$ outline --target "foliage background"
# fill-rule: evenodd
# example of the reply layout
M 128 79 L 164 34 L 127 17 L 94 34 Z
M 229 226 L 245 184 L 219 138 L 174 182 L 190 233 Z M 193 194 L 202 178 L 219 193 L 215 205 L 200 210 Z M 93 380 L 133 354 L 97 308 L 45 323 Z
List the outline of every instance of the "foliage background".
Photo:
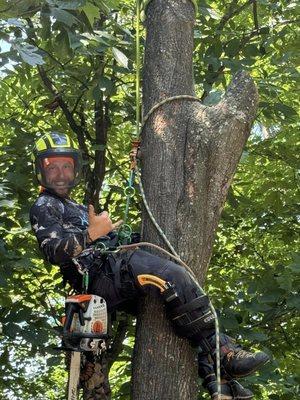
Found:
M 127 180 L 128 156 L 135 115 L 134 94 L 134 39 L 135 3 L 130 0 L 71 0 L 67 1 L 53 0 L 0 1 L 1 48 L 0 117 L 0 213 L 1 229 L 0 319 L 3 331 L 0 340 L 0 397 L 4 399 L 63 399 L 65 380 L 63 359 L 51 349 L 58 342 L 53 327 L 57 325 L 62 311 L 64 294 L 58 269 L 42 261 L 28 222 L 28 210 L 38 193 L 31 171 L 30 158 L 31 147 L 36 137 L 49 130 L 68 131 L 85 140 L 85 182 L 95 189 L 100 185 L 97 162 L 105 153 L 105 176 L 99 201 L 102 208 L 108 209 L 114 218 L 120 218 L 124 211 L 124 188 Z M 200 1 L 195 28 L 194 74 L 197 94 L 208 105 L 219 102 L 233 74 L 242 68 L 249 71 L 257 84 L 260 97 L 259 110 L 252 134 L 244 152 L 225 207 L 216 240 L 214 254 L 207 279 L 207 289 L 220 313 L 223 327 L 246 345 L 266 350 L 273 359 L 258 376 L 248 378 L 246 383 L 255 393 L 257 399 L 299 399 L 299 307 L 299 201 L 299 95 L 299 5 L 292 1 Z M 133 328 L 130 330 L 122 352 L 110 372 L 115 399 L 128 400 Z M 135 228 L 139 226 L 139 204 L 137 198 L 130 215 Z M 81 201 L 87 189 L 83 185 L 76 192 L 76 198 Z M 53 84 L 46 87 L 45 75 Z

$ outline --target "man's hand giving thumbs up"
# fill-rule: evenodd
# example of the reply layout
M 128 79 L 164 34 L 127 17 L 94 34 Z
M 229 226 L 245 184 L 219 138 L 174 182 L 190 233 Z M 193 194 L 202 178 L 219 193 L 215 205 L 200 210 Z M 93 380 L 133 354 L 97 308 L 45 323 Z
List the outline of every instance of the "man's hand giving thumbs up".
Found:
M 110 232 L 116 229 L 121 225 L 123 221 L 121 220 L 117 221 L 116 223 L 112 223 L 112 222 L 107 211 L 103 211 L 102 213 L 98 214 L 95 213 L 94 207 L 93 205 L 89 205 L 89 222 L 88 233 L 90 240 L 90 241 L 94 241 L 102 236 L 106 235 Z

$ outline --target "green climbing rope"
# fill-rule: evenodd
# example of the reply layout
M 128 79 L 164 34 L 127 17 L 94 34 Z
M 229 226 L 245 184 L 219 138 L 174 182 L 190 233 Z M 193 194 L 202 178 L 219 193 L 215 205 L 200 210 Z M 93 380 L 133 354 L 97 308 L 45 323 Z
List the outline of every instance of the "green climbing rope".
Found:
M 85 271 L 83 276 L 82 285 L 83 291 L 84 293 L 88 293 L 89 279 L 89 275 L 88 271 Z
M 140 131 L 140 112 L 141 108 L 140 91 L 140 73 L 141 65 L 140 61 L 141 57 L 140 52 L 140 1 L 136 0 L 136 137 L 139 137 Z
M 140 57 L 141 59 L 140 50 L 140 1 L 138 0 L 136 2 L 136 33 L 135 37 L 136 53 L 136 70 L 135 93 L 136 115 L 136 128 L 135 135 L 137 139 L 140 134 L 140 112 L 141 108 L 140 89 L 140 70 L 141 68 Z M 122 236 L 122 227 L 127 225 L 129 210 L 131 200 L 135 193 L 134 185 L 135 173 L 135 169 L 131 169 L 129 178 L 126 189 L 125 187 L 124 192 L 126 199 L 126 203 L 125 210 L 123 218 L 123 223 L 119 231 L 119 236 Z M 124 238 L 121 239 L 124 240 Z
M 135 174 L 135 170 L 131 170 L 130 172 L 130 176 L 128 182 L 128 183 L 124 190 L 124 193 L 126 197 L 126 203 L 124 215 L 123 220 L 123 224 L 126 224 L 128 219 L 129 209 L 131 200 L 135 193 L 134 184 Z

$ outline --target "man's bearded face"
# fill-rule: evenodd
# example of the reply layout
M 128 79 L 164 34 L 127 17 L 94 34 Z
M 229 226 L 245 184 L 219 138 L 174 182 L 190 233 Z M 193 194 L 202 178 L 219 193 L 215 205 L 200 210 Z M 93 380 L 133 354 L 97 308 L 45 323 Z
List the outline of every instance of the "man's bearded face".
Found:
M 71 184 L 74 179 L 74 160 L 70 157 L 48 157 L 43 160 L 46 182 L 55 192 L 61 196 L 65 196 L 69 194 Z

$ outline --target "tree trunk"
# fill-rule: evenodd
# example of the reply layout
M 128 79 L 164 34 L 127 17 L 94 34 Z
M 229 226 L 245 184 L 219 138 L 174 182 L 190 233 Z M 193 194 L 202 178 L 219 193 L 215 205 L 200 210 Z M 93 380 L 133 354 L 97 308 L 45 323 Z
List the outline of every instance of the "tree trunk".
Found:
M 185 99 L 171 101 L 159 107 L 152 115 L 145 126 L 142 136 L 142 175 L 147 201 L 157 221 L 181 257 L 193 269 L 201 284 L 204 281 L 211 256 L 214 237 L 229 186 L 251 127 L 255 115 L 258 99 L 253 81 L 246 73 L 237 74 L 220 103 L 212 107 L 206 107 L 198 102 Z M 132 400 L 194 400 L 197 396 L 196 354 L 187 341 L 175 336 L 169 323 L 166 319 L 161 300 L 152 295 L 142 306 L 138 317 L 136 339 L 133 364 Z M 152 0 L 147 7 L 146 20 L 147 33 L 143 81 L 144 113 L 148 112 L 151 107 L 166 98 L 177 95 L 194 95 L 192 59 L 193 47 L 193 29 L 195 14 L 193 3 L 189 0 Z M 166 247 L 145 211 L 143 217 L 143 239 Z

